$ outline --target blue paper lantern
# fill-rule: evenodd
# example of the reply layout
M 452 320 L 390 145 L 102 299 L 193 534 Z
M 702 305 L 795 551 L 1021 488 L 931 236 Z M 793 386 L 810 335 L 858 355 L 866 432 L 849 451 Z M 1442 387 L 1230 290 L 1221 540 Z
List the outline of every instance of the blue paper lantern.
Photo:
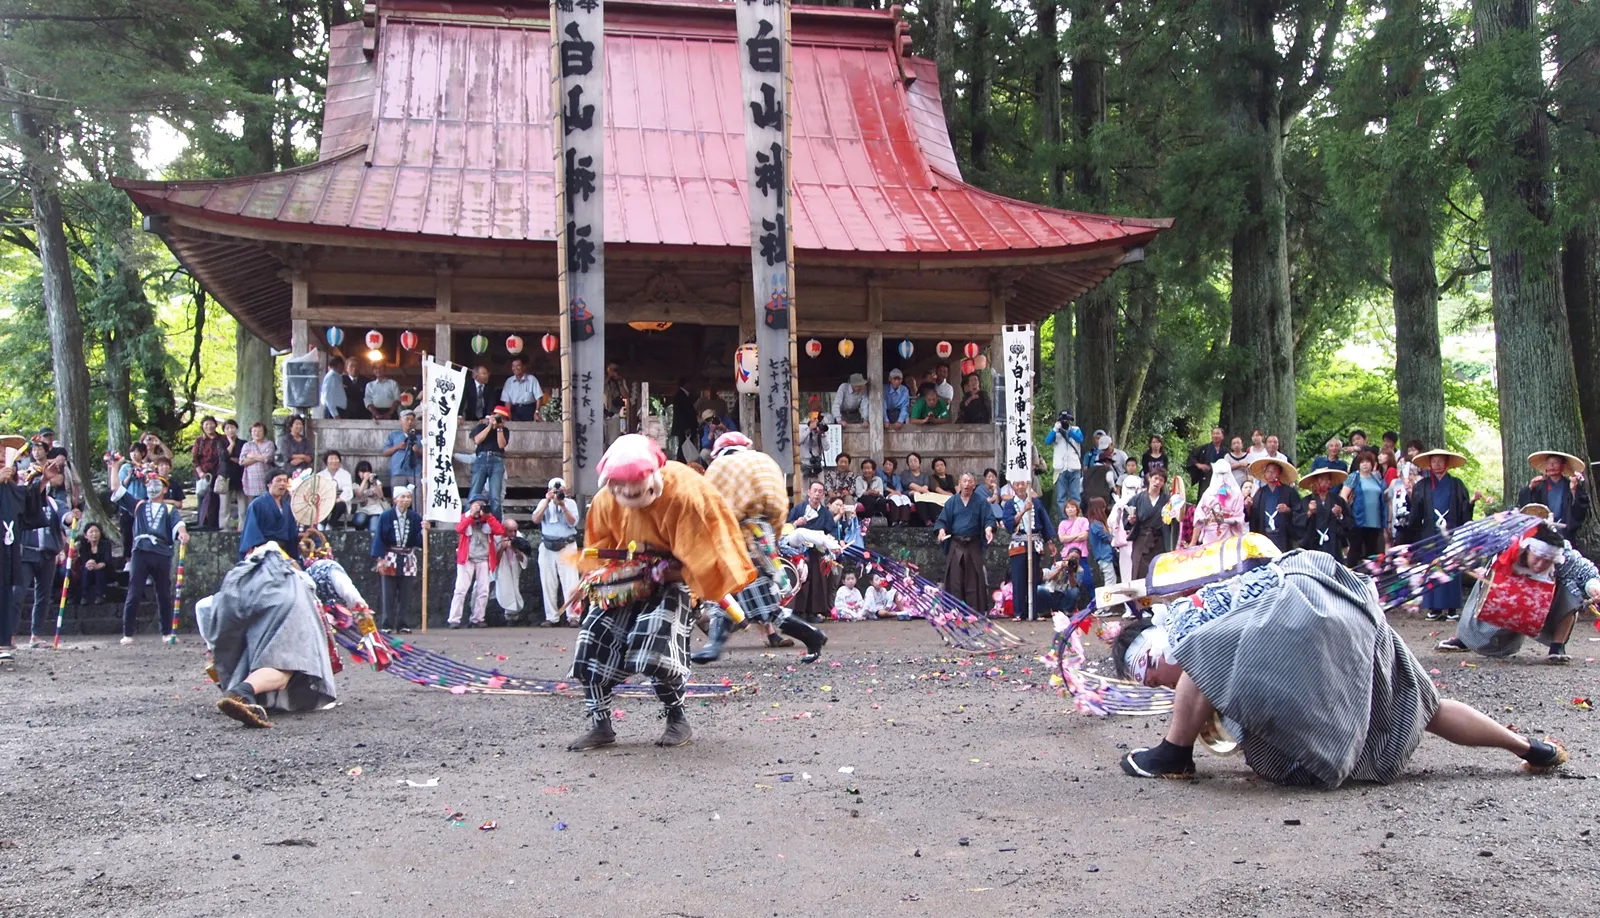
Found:
M 900 342 L 898 346 L 898 353 L 903 360 L 909 360 L 914 352 L 914 348 L 913 344 L 910 340 L 906 339 Z
M 344 338 L 344 333 L 340 327 L 328 327 L 325 333 L 325 338 L 330 347 L 339 348 Z

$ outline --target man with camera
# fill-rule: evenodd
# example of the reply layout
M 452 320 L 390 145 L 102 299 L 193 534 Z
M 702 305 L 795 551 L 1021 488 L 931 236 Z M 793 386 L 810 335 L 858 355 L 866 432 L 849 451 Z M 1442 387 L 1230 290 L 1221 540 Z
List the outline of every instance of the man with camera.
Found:
M 566 494 L 564 480 L 557 477 L 549 480 L 546 495 L 534 509 L 533 520 L 539 527 L 540 541 L 538 564 L 545 611 L 542 627 L 559 626 L 565 624 L 561 616 L 562 607 L 577 585 L 576 549 L 579 508 L 577 502 Z
M 457 573 L 448 618 L 448 628 L 459 629 L 468 588 L 473 589 L 473 604 L 470 626 L 474 628 L 484 627 L 490 585 L 498 565 L 495 537 L 505 535 L 505 529 L 496 516 L 488 509 L 489 499 L 482 493 L 474 490 L 468 500 L 468 508 L 456 525 L 459 541 L 457 551 Z
M 805 477 L 810 480 L 816 480 L 822 475 L 823 471 L 828 425 L 820 416 L 814 413 L 807 421 L 806 427 L 801 431 L 798 444 L 800 459 Z
M 421 443 L 421 432 L 418 428 L 415 414 L 410 408 L 400 412 L 400 429 L 389 433 L 385 440 L 382 455 L 389 458 L 390 488 L 415 487 L 420 481 L 422 456 Z
M 1046 445 L 1053 446 L 1052 469 L 1055 474 L 1055 482 L 1052 508 L 1058 516 L 1064 515 L 1064 506 L 1068 498 L 1082 503 L 1083 483 L 1082 447 L 1084 438 L 1083 432 L 1074 422 L 1074 414 L 1070 411 L 1061 411 L 1055 424 L 1047 434 Z
M 504 486 L 504 462 L 509 433 L 506 423 L 510 418 L 510 408 L 503 404 L 495 406 L 489 415 L 472 428 L 470 436 L 477 446 L 472 468 L 471 482 L 468 492 L 484 495 L 492 511 L 496 514 L 500 512 Z

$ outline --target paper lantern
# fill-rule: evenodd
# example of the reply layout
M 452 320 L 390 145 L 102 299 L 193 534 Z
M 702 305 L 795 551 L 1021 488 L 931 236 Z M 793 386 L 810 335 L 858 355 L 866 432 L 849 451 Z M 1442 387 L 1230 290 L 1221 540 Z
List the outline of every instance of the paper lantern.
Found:
M 555 353 L 559 347 L 559 341 L 558 337 L 551 333 L 547 333 L 541 337 L 541 346 L 546 353 Z
M 903 339 L 898 346 L 898 353 L 903 360 L 909 360 L 914 352 L 914 344 L 908 339 Z
M 337 348 L 341 345 L 344 339 L 344 333 L 342 329 L 338 327 L 328 327 L 325 332 L 325 338 L 330 347 Z
M 480 355 L 485 353 L 488 349 L 489 343 L 488 339 L 482 334 L 478 334 L 473 336 L 470 340 L 470 346 L 473 352 Z
M 412 408 L 416 401 L 416 396 L 412 391 L 408 390 L 401 393 L 399 397 L 399 402 L 402 408 Z
M 662 322 L 640 321 L 628 323 L 629 327 L 635 330 L 649 333 L 652 332 L 662 332 L 672 327 L 673 322 Z
M 759 365 L 757 344 L 742 344 L 736 351 L 735 370 L 736 390 L 740 393 L 753 394 L 759 392 L 759 378 L 758 371 Z
M 973 360 L 975 368 L 980 371 L 988 368 L 988 359 L 986 355 L 981 354 L 974 358 Z
M 837 349 L 841 357 L 847 358 L 851 356 L 855 348 L 854 342 L 847 338 L 840 340 Z
M 964 345 L 963 351 L 964 357 L 968 359 L 974 359 L 979 355 L 980 351 L 978 344 L 970 342 Z
M 976 372 L 975 358 L 968 358 L 962 360 L 960 368 L 962 376 L 970 375 Z
M 407 351 L 414 350 L 418 344 L 418 338 L 414 331 L 407 330 L 402 332 L 399 339 L 401 347 Z
M 365 336 L 365 341 L 366 347 L 370 350 L 377 350 L 382 347 L 384 339 L 382 333 L 376 330 L 369 330 Z
M 805 345 L 805 352 L 808 357 L 814 358 L 819 357 L 822 350 L 822 345 L 820 341 L 814 338 L 808 340 Z
M 510 335 L 506 340 L 506 348 L 508 352 L 513 355 L 518 355 L 524 350 L 524 341 L 519 335 Z
M 936 346 L 936 355 L 941 359 L 946 359 L 950 357 L 953 351 L 952 345 L 947 341 L 939 341 Z

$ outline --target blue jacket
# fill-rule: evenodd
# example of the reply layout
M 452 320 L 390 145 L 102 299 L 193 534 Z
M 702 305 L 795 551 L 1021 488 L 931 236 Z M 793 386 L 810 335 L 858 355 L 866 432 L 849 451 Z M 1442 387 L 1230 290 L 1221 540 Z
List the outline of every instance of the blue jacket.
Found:
M 378 526 L 374 532 L 370 551 L 373 558 L 380 558 L 395 548 L 408 549 L 420 548 L 422 543 L 423 519 L 415 510 L 408 510 L 407 515 L 410 525 L 404 545 L 399 543 L 395 531 L 398 518 L 398 511 L 392 507 L 385 510 L 379 518 Z
M 1034 513 L 1034 533 L 1041 538 L 1048 540 L 1054 531 L 1049 519 L 1047 510 L 1042 498 L 1033 498 L 1031 502 Z M 1014 533 L 1019 530 L 1019 525 L 1025 520 L 1019 520 L 1015 498 L 1000 501 L 1003 522 L 1006 529 Z
M 1115 550 L 1112 545 L 1111 534 L 1105 525 L 1092 519 L 1089 528 L 1089 543 L 1091 559 L 1096 563 L 1113 561 L 1115 556 Z
M 841 536 L 837 522 L 827 508 L 826 504 L 818 508 L 816 517 L 809 521 L 801 522 L 809 503 L 802 502 L 791 509 L 787 521 L 794 524 L 796 528 L 808 528 L 820 531 L 837 539 Z

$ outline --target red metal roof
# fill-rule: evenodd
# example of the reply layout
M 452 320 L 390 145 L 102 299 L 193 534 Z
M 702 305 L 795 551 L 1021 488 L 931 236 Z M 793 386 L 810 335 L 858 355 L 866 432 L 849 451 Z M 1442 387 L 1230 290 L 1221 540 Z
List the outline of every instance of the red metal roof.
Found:
M 549 36 L 542 12 L 507 10 L 504 5 L 417 2 L 381 6 L 375 57 L 364 57 L 360 23 L 333 30 L 322 161 L 290 172 L 228 180 L 121 183 L 143 210 L 207 215 L 223 221 L 336 234 L 424 236 L 509 243 L 552 242 L 556 213 Z M 899 54 L 902 27 L 890 12 L 796 7 L 794 34 L 793 154 L 795 245 L 802 252 L 943 257 L 1044 254 L 1142 245 L 1171 222 L 1073 213 L 1003 198 L 962 183 L 944 122 L 933 64 Z M 606 232 L 608 245 L 746 247 L 749 243 L 739 75 L 731 4 L 705 0 L 607 3 Z

